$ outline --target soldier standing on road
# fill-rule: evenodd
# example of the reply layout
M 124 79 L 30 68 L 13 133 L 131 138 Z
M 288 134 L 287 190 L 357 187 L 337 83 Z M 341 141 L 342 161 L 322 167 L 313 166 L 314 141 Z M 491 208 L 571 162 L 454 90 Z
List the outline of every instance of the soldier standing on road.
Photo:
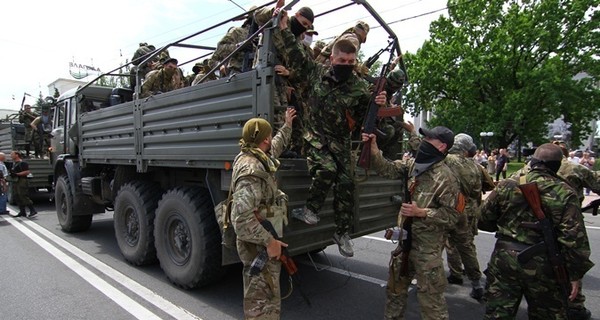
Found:
M 242 138 L 240 142 L 241 150 L 234 162 L 232 178 L 235 183 L 233 191 L 233 204 L 231 214 L 233 226 L 237 237 L 237 250 L 243 266 L 244 301 L 243 305 L 245 319 L 279 319 L 281 310 L 280 283 L 281 262 L 279 258 L 286 244 L 278 240 L 261 225 L 259 219 L 271 220 L 270 214 L 279 194 L 275 174 L 279 164 L 277 158 L 290 142 L 292 121 L 295 116 L 295 110 L 289 108 L 286 112 L 286 118 L 284 126 L 280 129 L 275 137 L 272 136 L 272 129 L 269 123 L 261 118 L 255 118 L 248 120 L 244 126 Z M 251 264 L 261 250 L 266 250 L 270 258 L 261 272 L 256 275 L 250 275 Z M 276 230 L 282 230 L 283 219 L 272 221 Z M 257 177 L 257 171 L 268 178 Z
M 311 107 L 304 136 L 308 166 L 312 179 L 306 204 L 303 208 L 293 209 L 292 216 L 314 226 L 319 220 L 317 214 L 321 209 L 329 190 L 333 187 L 334 201 L 333 205 L 336 228 L 333 238 L 343 256 L 352 257 L 354 253 L 349 234 L 351 228 L 354 206 L 354 182 L 351 173 L 351 134 L 356 123 L 362 123 L 368 108 L 371 96 L 367 82 L 357 76 L 353 71 L 356 61 L 356 48 L 349 40 L 341 40 L 336 43 L 331 54 L 331 67 L 326 67 L 314 61 L 310 55 L 297 40 L 296 36 L 289 30 L 287 16 L 284 11 L 281 17 L 279 27 L 283 44 L 275 43 L 279 52 L 285 52 L 291 67 L 295 73 L 294 79 L 301 81 L 307 80 L 312 84 L 307 95 L 312 98 L 307 104 Z M 375 99 L 376 104 L 385 106 L 386 100 L 385 92 L 381 92 Z
M 560 168 L 557 173 L 559 177 L 563 178 L 575 191 L 581 205 L 585 199 L 584 192 L 584 188 L 589 188 L 595 192 L 600 192 L 600 174 L 569 160 L 569 150 L 565 142 L 552 142 L 559 146 L 563 153 L 563 157 Z M 580 280 L 579 287 L 580 289 L 575 299 L 569 302 L 569 320 L 586 320 L 591 318 L 591 312 L 585 306 L 585 297 L 582 291 L 582 284 Z M 525 175 L 532 169 L 528 164 L 511 176 L 515 178 Z
M 11 156 L 13 163 L 10 174 L 14 181 L 16 178 L 14 189 L 15 195 L 17 199 L 17 203 L 20 210 L 18 216 L 26 217 L 26 207 L 30 208 L 30 213 L 28 217 L 31 217 L 37 214 L 37 212 L 33 206 L 33 203 L 28 194 L 29 190 L 28 182 L 27 177 L 30 173 L 28 163 L 22 160 L 21 155 L 18 151 L 12 151 Z
M 481 230 L 496 232 L 497 241 L 486 271 L 487 281 L 485 297 L 486 301 L 486 310 L 485 319 L 513 319 L 518 309 L 523 294 L 528 302 L 528 315 L 530 319 L 567 319 L 567 306 L 558 282 L 552 271 L 548 256 L 545 251 L 535 256 L 523 265 L 517 259 L 517 255 L 524 250 L 544 240 L 540 231 L 522 226 L 522 222 L 534 223 L 538 221 L 518 186 L 523 183 L 536 182 L 541 198 L 541 204 L 546 218 L 551 220 L 560 252 L 565 263 L 565 267 L 571 286 L 568 299 L 573 301 L 579 290 L 579 281 L 594 264 L 589 260 L 590 252 L 589 242 L 580 209 L 580 204 L 574 191 L 566 182 L 557 176 L 563 155 L 559 147 L 550 143 L 546 143 L 537 148 L 530 163 L 531 171 L 519 179 L 504 179 L 483 203 L 481 216 L 478 225 Z
M 38 115 L 33 112 L 30 105 L 27 104 L 23 106 L 23 111 L 19 112 L 19 122 L 23 124 L 25 128 L 25 150 L 26 152 L 25 157 L 29 157 L 30 150 L 32 142 L 33 130 L 31 126 L 32 122 Z
M 384 158 L 376 143 L 375 134 L 362 134 L 362 141 L 371 140 L 371 165 L 379 175 L 392 179 L 400 179 L 408 173 L 411 178 L 408 184 L 413 198 L 411 203 L 403 203 L 399 215 L 399 220 L 412 216 L 412 243 L 408 263 L 408 275 L 402 275 L 398 272 L 402 263 L 400 254 L 391 261 L 390 273 L 386 290 L 386 302 L 384 319 L 403 319 L 407 304 L 408 290 L 412 279 L 417 279 L 417 297 L 421 311 L 421 318 L 425 320 L 434 320 L 449 319 L 448 309 L 444 295 L 447 284 L 444 269 L 442 255 L 447 230 L 454 227 L 464 208 L 464 197 L 460 191 L 459 182 L 444 160 L 448 149 L 453 146 L 454 138 L 452 131 L 444 127 L 436 127 L 430 130 L 420 128 L 420 133 L 424 135 L 414 159 L 390 161 Z
M 460 184 L 461 193 L 466 196 L 466 203 L 464 214 L 459 215 L 457 223 L 449 232 L 448 243 L 446 249 L 448 264 L 450 271 L 448 282 L 454 284 L 463 284 L 463 271 L 462 264 L 472 285 L 471 297 L 477 300 L 482 299 L 484 291 L 481 282 L 481 273 L 474 241 L 473 227 L 477 224 L 482 188 L 481 166 L 468 157 L 469 150 L 475 148 L 472 137 L 463 133 L 455 135 L 454 144 L 450 149 L 446 161 L 447 165 L 455 174 Z

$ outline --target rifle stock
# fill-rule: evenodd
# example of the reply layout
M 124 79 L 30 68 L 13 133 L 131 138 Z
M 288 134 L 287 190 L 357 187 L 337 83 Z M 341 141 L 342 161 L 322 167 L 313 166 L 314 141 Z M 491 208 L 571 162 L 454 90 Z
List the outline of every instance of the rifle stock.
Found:
M 534 223 L 521 223 L 523 227 L 529 228 L 541 231 L 543 238 L 543 242 L 546 248 L 546 252 L 552 267 L 555 278 L 560 287 L 565 304 L 565 308 L 568 304 L 568 299 L 570 292 L 570 284 L 566 267 L 563 257 L 560 252 L 557 242 L 557 238 L 551 220 L 544 214 L 541 203 L 541 198 L 537 184 L 533 182 L 528 183 L 519 185 L 519 188 L 522 192 L 528 204 L 532 210 L 538 221 Z
M 301 283 L 297 273 L 298 271 L 297 266 L 289 254 L 288 249 L 282 246 L 282 253 L 279 258 L 284 268 L 292 280 L 291 281 L 295 284 L 306 303 L 307 303 L 310 307 L 311 303 L 308 297 L 304 292 L 301 287 Z M 276 231 L 274 227 L 270 221 L 265 219 L 259 219 L 262 226 L 277 240 L 281 240 Z
M 370 134 L 376 132 L 376 124 L 377 116 L 379 109 L 379 105 L 376 104 L 375 99 L 376 96 L 385 89 L 386 80 L 384 76 L 380 76 L 378 80 L 373 92 L 367 115 L 367 117 L 365 121 L 364 132 Z M 359 159 L 358 165 L 366 170 L 370 169 L 371 147 L 371 141 L 369 140 L 364 142 Z M 381 74 L 385 74 L 387 68 L 385 65 Z

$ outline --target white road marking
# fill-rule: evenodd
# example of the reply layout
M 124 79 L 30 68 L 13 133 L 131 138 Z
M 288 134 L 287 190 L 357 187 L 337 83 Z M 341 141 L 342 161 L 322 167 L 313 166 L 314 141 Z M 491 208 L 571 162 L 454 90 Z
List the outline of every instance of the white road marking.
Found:
M 161 318 L 120 291 L 95 274 L 48 242 L 33 232 L 13 218 L 8 218 L 7 221 L 45 250 L 77 274 L 84 280 L 89 283 L 128 312 L 138 319 L 155 319 L 160 320 Z M 33 222 L 27 221 L 25 223 L 33 224 Z
M 59 246 L 76 256 L 99 271 L 138 295 L 139 296 L 157 307 L 166 313 L 177 319 L 203 320 L 185 309 L 178 306 L 165 299 L 156 293 L 143 286 L 116 270 L 88 254 L 42 227 L 37 224 L 30 221 L 23 221 L 27 225 L 51 240 Z

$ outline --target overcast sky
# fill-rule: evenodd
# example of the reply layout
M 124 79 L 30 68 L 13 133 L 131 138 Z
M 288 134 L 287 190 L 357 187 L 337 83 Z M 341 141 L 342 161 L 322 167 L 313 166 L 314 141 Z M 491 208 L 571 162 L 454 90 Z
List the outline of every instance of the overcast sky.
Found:
M 69 62 L 92 66 L 106 72 L 117 67 L 131 57 L 141 41 L 160 47 L 243 12 L 230 0 L 110 0 L 96 1 L 64 0 L 46 1 L 36 0 L 31 1 L 4 1 L 0 16 L 0 59 L 4 64 L 0 86 L 0 108 L 19 109 L 24 92 L 37 97 L 41 91 L 43 96 L 49 95 L 48 85 L 58 78 L 72 78 L 69 74 Z M 333 37 L 360 19 L 365 20 L 372 28 L 362 50 L 367 57 L 386 45 L 386 36 L 383 31 L 361 6 L 354 5 L 336 13 L 316 18 L 314 24 L 319 34 L 314 40 Z M 368 0 L 384 20 L 390 23 L 444 8 L 447 1 L 439 0 Z M 442 14 L 446 14 L 446 10 L 389 25 L 399 38 L 402 51 L 415 52 L 429 36 L 429 24 Z M 214 46 L 230 27 L 241 23 L 235 22 L 189 40 L 185 43 Z M 291 12 L 302 6 L 309 6 L 317 14 L 350 2 L 342 0 L 301 0 Z M 171 56 L 182 62 L 208 52 L 175 48 L 170 50 Z M 269 1 L 235 0 L 237 4 L 245 8 L 266 3 Z M 182 66 L 185 74 L 190 73 L 192 64 Z M 36 99 L 28 97 L 25 102 L 33 104 Z

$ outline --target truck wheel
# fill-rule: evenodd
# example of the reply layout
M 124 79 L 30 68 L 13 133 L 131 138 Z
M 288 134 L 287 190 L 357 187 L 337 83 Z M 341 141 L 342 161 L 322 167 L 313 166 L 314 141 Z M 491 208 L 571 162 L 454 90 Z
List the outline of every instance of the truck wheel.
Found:
M 17 205 L 17 203 L 15 195 L 13 188 L 14 187 L 14 183 L 12 182 L 8 182 L 7 200 L 10 205 Z
M 142 265 L 156 262 L 156 250 L 154 244 L 154 237 L 153 232 L 155 212 L 160 194 L 160 187 L 154 184 L 140 181 L 125 184 L 119 191 L 115 200 L 114 221 L 115 236 L 121 252 L 127 261 L 134 265 Z
M 156 212 L 155 233 L 157 255 L 161 267 L 171 282 L 185 289 L 190 289 L 214 282 L 222 276 L 224 270 L 221 266 L 221 235 L 214 214 L 214 207 L 208 190 L 204 188 L 177 187 L 167 192 L 159 202 Z
M 63 231 L 70 233 L 84 231 L 90 228 L 92 220 L 92 214 L 86 215 L 74 215 L 73 209 L 74 207 L 74 195 L 70 185 L 68 177 L 62 174 L 57 180 L 55 188 L 55 202 L 58 220 Z

